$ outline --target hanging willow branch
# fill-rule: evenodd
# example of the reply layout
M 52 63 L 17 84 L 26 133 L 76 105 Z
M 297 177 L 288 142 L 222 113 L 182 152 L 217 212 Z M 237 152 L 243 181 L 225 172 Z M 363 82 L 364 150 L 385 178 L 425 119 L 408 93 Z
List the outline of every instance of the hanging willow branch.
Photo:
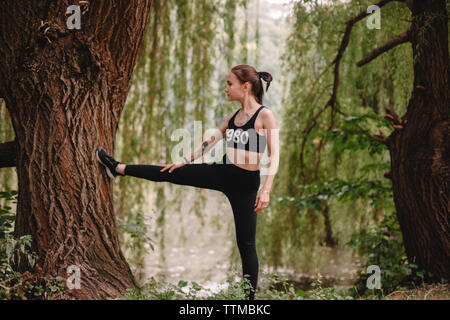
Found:
M 359 67 L 360 67 L 368 63 L 383 53 L 388 51 L 398 45 L 410 41 L 410 31 L 408 30 L 391 39 L 379 47 L 375 49 L 367 55 L 361 60 L 355 64 Z
M 335 104 L 337 95 L 337 91 L 339 83 L 339 68 L 342 57 L 348 45 L 352 29 L 355 24 L 369 15 L 371 14 L 366 11 L 361 11 L 357 16 L 350 20 L 346 22 L 346 29 L 337 54 L 335 59 L 331 63 L 332 66 L 334 63 L 334 76 L 333 89 L 331 97 L 324 106 L 317 114 L 313 116 L 312 120 L 308 125 L 303 131 L 303 133 L 310 132 L 313 127 L 317 124 L 316 120 L 328 107 L 335 108 Z M 382 0 L 375 5 L 381 8 L 389 2 L 397 1 L 404 2 L 400 0 Z M 339 113 L 343 114 L 341 111 L 337 110 Z
M 306 127 L 302 132 L 304 136 L 300 154 L 300 163 L 303 168 L 303 158 L 304 148 L 308 137 L 313 128 L 317 125 L 317 120 L 328 107 L 331 107 L 332 111 L 331 118 L 331 125 L 328 131 L 333 129 L 334 125 L 334 117 L 335 113 L 339 113 L 345 116 L 345 115 L 336 105 L 337 94 L 339 83 L 339 69 L 342 57 L 349 43 L 351 32 L 354 25 L 371 14 L 365 10 L 360 12 L 357 16 L 351 19 L 346 22 L 346 28 L 337 54 L 335 58 L 327 68 L 334 65 L 334 77 L 332 94 L 330 98 L 320 110 L 311 119 Z M 366 63 L 373 59 L 382 53 L 394 47 L 399 44 L 409 40 L 409 33 L 408 31 L 396 37 L 375 50 L 359 62 L 362 62 L 366 59 L 371 59 L 366 61 Z M 387 144 L 387 139 L 381 134 L 376 136 L 363 132 L 366 134 L 372 139 Z M 405 2 L 402 0 L 382 0 L 375 4 L 377 6 L 381 8 L 388 3 L 396 1 L 399 2 Z

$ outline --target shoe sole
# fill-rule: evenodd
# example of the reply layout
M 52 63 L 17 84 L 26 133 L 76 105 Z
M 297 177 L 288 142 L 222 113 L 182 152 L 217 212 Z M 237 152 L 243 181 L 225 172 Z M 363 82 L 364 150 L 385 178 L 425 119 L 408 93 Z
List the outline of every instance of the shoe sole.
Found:
M 115 178 L 113 174 L 111 172 L 108 166 L 103 163 L 100 158 L 98 154 L 98 150 L 96 150 L 96 155 L 97 159 L 106 169 L 108 176 L 112 179 L 114 179 Z

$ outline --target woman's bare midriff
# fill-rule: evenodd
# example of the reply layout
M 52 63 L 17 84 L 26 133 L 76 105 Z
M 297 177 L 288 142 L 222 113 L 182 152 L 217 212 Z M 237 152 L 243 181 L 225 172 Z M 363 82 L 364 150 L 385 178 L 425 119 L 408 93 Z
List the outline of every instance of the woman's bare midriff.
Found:
M 255 152 L 238 149 L 232 148 L 227 147 L 226 153 L 229 160 L 235 165 L 241 168 L 251 171 L 255 171 L 259 170 L 260 164 L 260 158 L 262 154 Z

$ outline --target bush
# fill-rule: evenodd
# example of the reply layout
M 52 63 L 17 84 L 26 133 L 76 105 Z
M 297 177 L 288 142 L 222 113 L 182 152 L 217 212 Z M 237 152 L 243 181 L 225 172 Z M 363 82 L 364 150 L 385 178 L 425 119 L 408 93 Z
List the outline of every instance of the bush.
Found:
M 31 249 L 32 240 L 31 235 L 25 235 L 17 239 L 12 236 L 15 214 L 11 210 L 9 203 L 17 203 L 17 191 L 12 191 L 0 192 L 0 199 L 4 199 L 4 204 L 0 206 L 0 299 L 51 299 L 64 292 L 64 285 L 61 277 L 45 277 L 40 268 L 35 266 L 37 256 Z M 21 263 L 27 265 L 33 273 L 28 271 L 23 273 L 15 272 L 13 266 Z M 22 262 L 20 259 L 26 259 Z
M 432 275 L 423 270 L 419 270 L 417 265 L 408 262 L 402 239 L 402 234 L 394 212 L 384 218 L 380 224 L 375 227 L 372 231 L 363 231 L 358 234 L 352 235 L 351 239 L 347 244 L 358 249 L 360 255 L 366 259 L 366 263 L 362 269 L 358 271 L 358 277 L 351 292 L 353 296 L 358 296 L 362 297 L 371 295 L 372 296 L 381 297 L 387 295 L 400 288 L 410 288 L 420 283 L 424 284 L 424 277 Z M 381 289 L 368 289 L 367 284 L 367 280 L 371 275 L 371 273 L 366 273 L 367 267 L 374 264 L 380 268 Z

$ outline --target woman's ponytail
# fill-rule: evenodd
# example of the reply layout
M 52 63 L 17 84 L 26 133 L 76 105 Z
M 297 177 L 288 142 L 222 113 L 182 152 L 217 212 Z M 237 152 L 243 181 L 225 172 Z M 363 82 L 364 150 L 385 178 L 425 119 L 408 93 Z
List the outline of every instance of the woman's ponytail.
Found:
M 270 73 L 266 72 L 258 72 L 259 78 L 262 78 L 266 83 L 266 91 L 265 89 L 266 93 L 270 85 L 270 83 L 273 79 Z

